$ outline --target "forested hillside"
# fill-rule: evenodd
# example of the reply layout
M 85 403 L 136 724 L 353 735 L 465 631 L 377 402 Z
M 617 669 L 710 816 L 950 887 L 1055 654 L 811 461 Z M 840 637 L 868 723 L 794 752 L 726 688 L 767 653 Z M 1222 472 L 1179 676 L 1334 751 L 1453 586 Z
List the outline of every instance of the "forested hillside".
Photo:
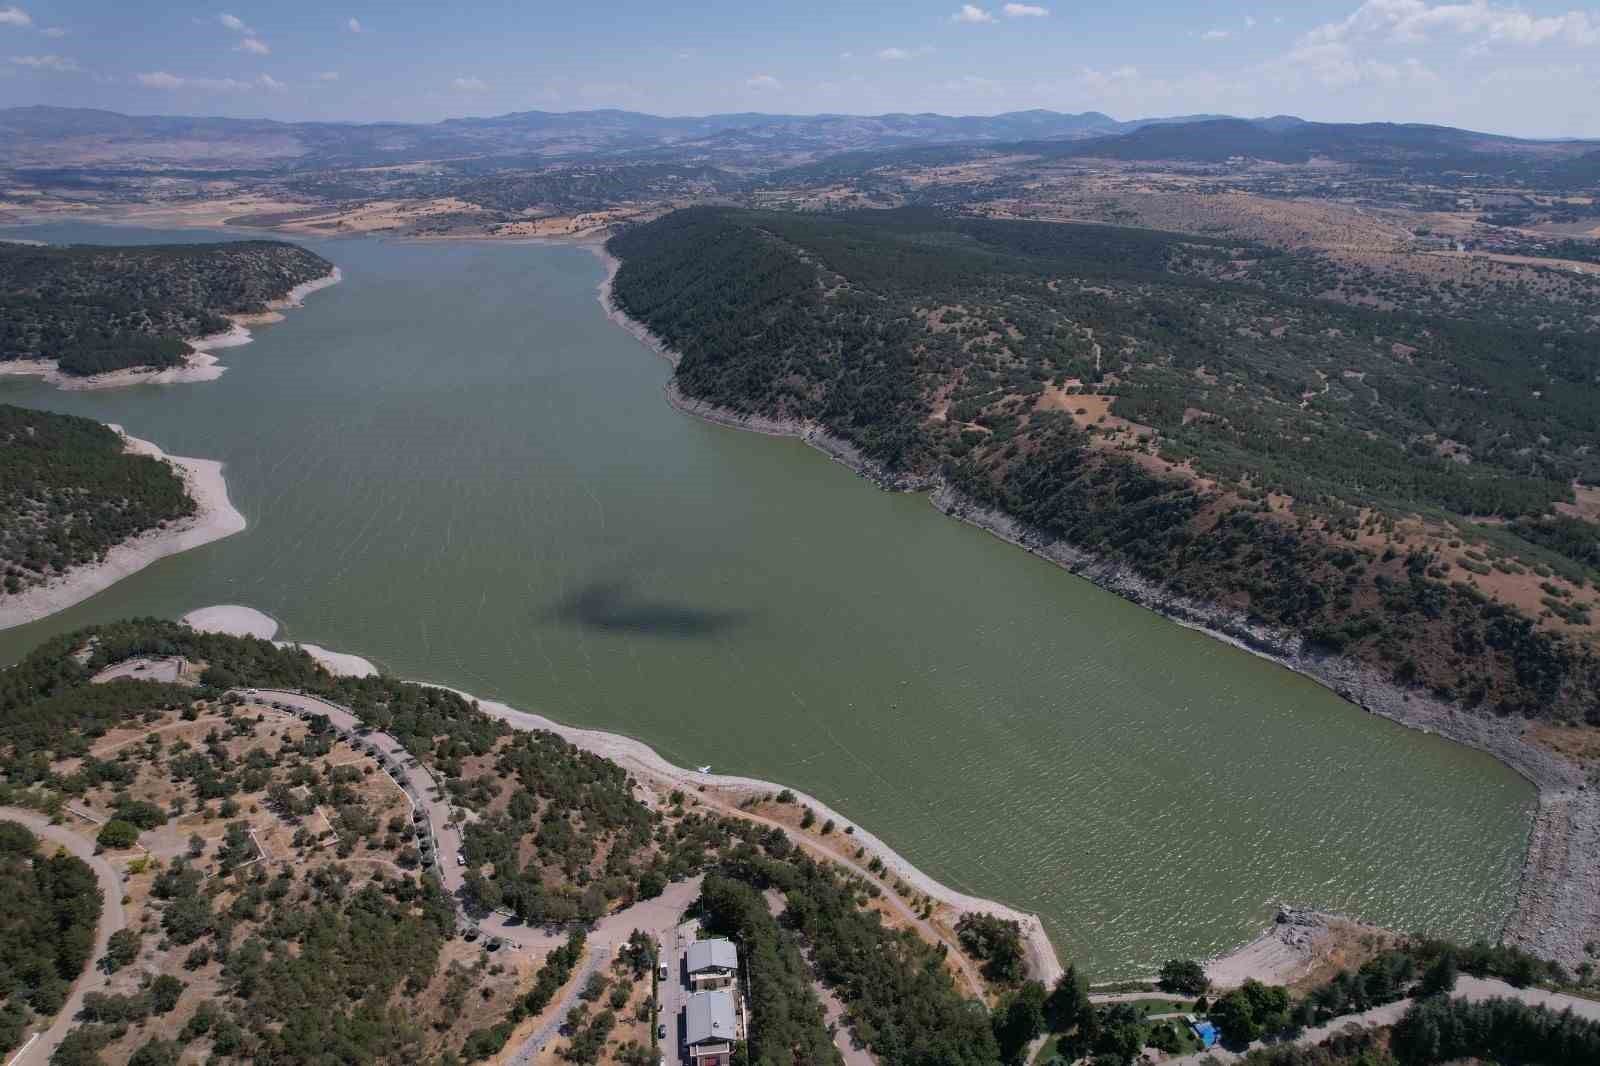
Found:
M 0 820 L 0 896 L 6 903 L 0 914 L 0 1056 L 19 1045 L 24 1027 L 36 1016 L 48 1020 L 62 1007 L 71 984 L 89 960 L 102 900 L 93 871 L 82 861 L 47 843 L 42 847 L 31 831 L 16 822 Z
M 364 770 L 361 748 L 314 725 L 260 712 L 224 689 L 247 685 L 295 688 L 326 695 L 398 739 L 472 815 L 466 861 L 494 873 L 470 878 L 465 903 L 507 906 L 537 922 L 590 920 L 661 892 L 669 881 L 708 871 L 710 919 L 746 940 L 746 964 L 768 1020 L 757 1037 L 775 1062 L 832 1062 L 831 1046 L 801 953 L 810 953 L 886 1066 L 942 1061 L 970 1066 L 1000 1066 L 987 1010 L 964 999 L 934 948 L 865 905 L 884 890 L 812 859 L 776 829 L 710 812 L 679 792 L 662 808 L 646 807 L 623 769 L 545 732 L 512 731 L 454 692 L 383 678 L 332 678 L 299 649 L 256 639 L 201 634 L 176 623 L 142 620 L 99 626 L 52 639 L 0 676 L 0 802 L 56 811 L 68 801 L 112 815 L 100 839 L 111 850 L 193 834 L 182 857 L 128 868 L 153 908 L 149 932 L 116 940 L 104 966 L 129 976 L 94 998 L 55 1061 L 66 1063 L 167 1062 L 184 1053 L 217 1062 L 460 1062 L 494 1055 L 520 1022 L 547 1009 L 584 947 L 576 924 L 571 955 L 551 951 L 535 976 L 460 940 L 454 910 L 420 848 L 409 806 L 383 773 Z M 181 655 L 194 668 L 183 684 L 90 680 L 102 667 L 139 655 Z M 786 911 L 781 928 L 768 917 L 761 890 L 780 892 Z M 595 1062 L 592 1049 L 567 1056 L 573 1062 Z
M 110 547 L 135 535 L 195 513 L 195 505 L 181 477 L 167 461 L 124 452 L 124 439 L 109 427 L 89 419 L 0 405 L 0 567 L 3 571 L 0 600 L 73 568 L 100 560 Z
M 245 241 L 208 244 L 114 246 L 37 246 L 0 242 L 0 360 L 54 359 L 65 374 L 87 375 L 136 366 L 173 367 L 190 351 L 184 340 L 228 329 L 224 315 L 265 311 L 269 301 L 286 297 L 292 288 L 330 273 L 332 264 L 302 247 L 281 242 Z
M 1285 254 L 1245 241 L 1100 226 L 981 220 L 910 210 L 816 216 L 705 208 L 683 211 L 614 237 L 616 301 L 682 354 L 676 383 L 687 396 L 733 410 L 820 424 L 893 473 L 940 479 L 1044 533 L 1126 565 L 1170 590 L 1227 605 L 1464 705 L 1542 717 L 1598 719 L 1592 613 L 1599 534 L 1586 485 L 1600 483 L 1600 321 L 1592 316 L 1600 282 L 1562 277 L 1538 288 L 1448 301 L 1387 278 L 1382 311 L 1329 289 L 1327 260 Z

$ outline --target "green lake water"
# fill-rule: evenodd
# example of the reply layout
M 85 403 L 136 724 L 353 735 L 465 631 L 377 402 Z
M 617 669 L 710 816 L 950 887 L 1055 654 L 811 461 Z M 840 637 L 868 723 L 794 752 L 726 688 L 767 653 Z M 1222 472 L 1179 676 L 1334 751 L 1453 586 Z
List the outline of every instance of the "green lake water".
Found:
M 1204 956 L 1236 946 L 1260 928 L 1276 900 L 1340 909 L 1386 925 L 1462 936 L 1495 935 L 1512 905 L 1534 798 L 1532 787 L 1488 757 L 1368 716 L 1308 681 L 1164 620 L 933 510 L 923 497 L 886 494 L 804 445 L 705 425 L 670 409 L 661 393 L 670 368 L 605 318 L 594 296 L 602 264 L 584 249 L 541 244 L 312 242 L 347 279 L 221 358 L 230 369 L 218 382 L 71 394 L 17 377 L 0 381 L 0 400 L 114 421 L 175 454 L 221 459 L 246 532 L 154 565 L 62 615 L 0 634 L 0 661 L 11 662 L 48 635 L 100 620 L 240 602 L 278 618 L 285 636 L 363 655 L 402 676 L 439 681 L 577 723 L 639 736 L 675 762 L 785 781 L 826 799 L 944 882 L 1041 914 L 1061 951 L 1103 977 L 1139 972 L 1170 956 Z M 61 224 L 8 231 L 51 241 L 195 240 L 205 235 Z

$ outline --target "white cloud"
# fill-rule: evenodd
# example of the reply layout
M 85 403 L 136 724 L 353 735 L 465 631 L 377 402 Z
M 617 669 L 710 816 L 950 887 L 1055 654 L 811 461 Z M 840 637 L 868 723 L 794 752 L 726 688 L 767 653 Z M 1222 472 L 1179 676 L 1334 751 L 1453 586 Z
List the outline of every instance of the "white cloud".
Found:
M 242 20 L 231 14 L 224 13 L 217 16 L 217 21 L 226 28 L 244 34 L 252 34 L 253 30 Z
M 981 95 L 988 95 L 997 93 L 1002 91 L 1002 85 L 997 81 L 973 75 L 966 75 L 959 78 L 948 80 L 942 83 L 942 88 L 954 92 L 960 92 Z
M 32 20 L 26 11 L 14 6 L 0 8 L 0 25 L 28 26 L 32 24 Z
M 41 30 L 42 35 L 48 38 L 55 39 L 59 39 L 67 37 L 70 31 L 62 27 L 51 27 Z
M 347 19 L 346 25 L 349 31 L 358 34 L 363 32 L 363 26 L 359 19 L 351 17 Z
M 1245 29 L 1253 29 L 1257 24 L 1257 19 L 1253 16 L 1247 15 L 1244 19 Z
M 745 83 L 747 87 L 766 90 L 775 90 L 781 88 L 781 82 L 771 74 L 758 74 L 747 79 Z
M 256 37 L 245 37 L 235 49 L 237 51 L 243 51 L 258 55 L 266 55 L 270 53 L 270 48 Z
M 1201 39 L 1205 41 L 1219 41 L 1228 39 L 1232 36 L 1232 32 L 1224 29 L 1213 29 L 1200 34 Z
M 82 69 L 74 59 L 54 55 L 20 55 L 10 57 L 10 62 L 14 65 L 61 73 L 78 72 Z
M 1077 83 L 1081 88 L 1092 91 L 1102 91 L 1134 82 L 1139 79 L 1139 70 L 1135 67 L 1126 65 L 1108 71 L 1086 68 L 1077 76 Z
M 884 61 L 897 62 L 928 54 L 935 50 L 930 46 L 925 45 L 912 49 L 897 47 L 890 47 L 879 50 L 876 54 L 877 58 Z
M 1263 73 L 1285 87 L 1302 87 L 1308 84 L 1325 89 L 1334 89 L 1362 85 L 1408 85 L 1413 88 L 1427 87 L 1439 81 L 1439 76 L 1415 57 L 1393 62 L 1356 54 L 1350 47 L 1338 42 L 1310 43 L 1301 42 L 1286 55 L 1263 66 Z
M 242 80 L 229 78 L 184 77 L 164 71 L 137 74 L 135 80 L 142 87 L 172 91 L 187 89 L 217 92 L 247 92 L 255 90 L 282 91 L 286 86 L 269 75 L 263 74 L 252 80 Z
M 185 85 L 185 79 L 179 77 L 163 71 L 138 74 L 136 79 L 143 87 L 174 90 L 181 88 Z
M 489 88 L 488 84 L 479 77 L 463 75 L 453 79 L 452 86 L 459 91 L 477 92 L 485 91 Z
M 1344 20 L 1320 25 L 1301 38 L 1305 44 L 1343 43 L 1355 40 L 1374 40 L 1413 45 L 1444 33 L 1470 37 L 1485 42 L 1533 45 L 1559 39 L 1576 45 L 1600 45 L 1600 18 L 1578 10 L 1550 16 L 1535 16 L 1517 7 L 1491 3 L 1487 0 L 1470 0 L 1464 3 L 1429 4 L 1424 0 L 1367 0 Z
M 982 8 L 972 4 L 963 4 L 960 11 L 950 16 L 951 21 L 958 23 L 977 24 L 992 23 L 996 20 L 991 13 Z
M 319 82 L 333 82 L 338 81 L 340 76 L 338 72 L 334 71 L 325 71 L 319 73 L 314 76 L 315 80 Z
M 1050 14 L 1049 9 L 1038 5 L 1019 3 L 1005 3 L 1002 10 L 1007 17 L 1015 18 L 1026 17 L 1045 17 Z

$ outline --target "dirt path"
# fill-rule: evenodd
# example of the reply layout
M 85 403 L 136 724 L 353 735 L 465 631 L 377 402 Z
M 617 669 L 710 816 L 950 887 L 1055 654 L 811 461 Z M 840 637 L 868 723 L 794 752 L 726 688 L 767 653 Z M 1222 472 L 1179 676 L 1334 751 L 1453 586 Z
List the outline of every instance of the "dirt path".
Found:
M 459 898 L 466 872 L 454 862 L 463 842 L 460 827 L 450 824 L 451 809 L 442 790 L 425 767 L 407 765 L 405 752 L 395 737 L 372 731 L 364 739 L 389 755 L 384 768 L 395 777 L 414 804 L 426 812 L 428 831 L 434 842 L 439 874 L 448 893 Z M 886 882 L 855 862 L 823 848 L 808 834 L 763 816 L 752 814 L 707 793 L 696 793 L 716 811 L 781 830 L 796 844 L 884 888 L 881 899 L 930 943 L 944 943 L 967 983 L 970 994 L 984 999 L 987 988 L 972 961 L 928 922 L 924 921 Z M 581 740 L 592 731 L 555 727 L 539 717 L 480 701 L 482 709 L 521 729 L 549 729 L 587 749 L 623 763 L 663 793 L 678 789 L 693 792 L 696 782 L 687 771 L 665 772 L 655 763 L 642 763 L 637 757 L 620 759 L 614 745 L 602 750 Z M 594 937 L 621 929 L 619 945 L 633 928 L 656 929 L 664 915 L 654 911 L 675 909 L 678 915 L 693 899 L 684 892 L 698 892 L 698 880 L 671 886 L 659 900 L 645 901 L 599 922 Z M 482 930 L 526 949 L 549 950 L 565 942 L 565 931 L 529 927 L 509 916 L 494 914 L 474 923 Z M 362 723 L 346 708 L 320 698 L 284 690 L 260 690 L 260 698 L 328 716 L 334 727 L 353 733 Z M 1050 984 L 1060 972 L 1052 949 L 1045 957 L 1033 937 L 1028 940 L 1031 971 Z M 739 779 L 713 778 L 713 783 L 747 784 Z M 613 741 L 635 742 L 601 733 Z M 869 835 L 857 830 L 864 842 Z M 996 905 L 997 912 L 1012 913 Z
M 1543 1006 L 1555 1011 L 1571 1009 L 1575 1015 L 1600 1021 L 1600 1002 L 1534 988 L 1518 988 L 1497 979 L 1483 979 L 1461 975 L 1451 997 L 1476 1002 L 1494 998 L 1516 999 L 1533 1006 Z M 1292 1040 L 1279 1043 L 1316 1044 L 1350 1027 L 1366 1028 L 1394 1025 L 1405 1015 L 1414 1001 L 1404 999 L 1366 1011 L 1334 1019 L 1325 1025 L 1303 1031 Z M 1243 1056 L 1218 1046 L 1207 1052 L 1199 1052 L 1169 1060 L 1162 1066 L 1199 1066 L 1210 1056 L 1223 1063 L 1240 1062 Z M 1251 1045 L 1251 1049 L 1267 1047 L 1265 1042 L 1259 1041 Z
M 844 1005 L 834 990 L 823 983 L 812 966 L 813 987 L 824 1010 L 824 1024 L 834 1033 L 834 1046 L 839 1050 L 846 1066 L 878 1066 L 876 1058 L 864 1047 L 857 1047 L 854 1033 L 847 1024 Z M 776 919 L 786 907 L 785 897 L 778 890 L 769 888 L 763 894 L 769 911 Z M 806 961 L 811 966 L 809 956 Z
M 372 730 L 363 736 L 351 736 L 355 742 L 377 750 L 384 770 L 397 782 L 414 811 L 421 810 L 425 816 L 417 830 L 432 843 L 438 875 L 447 893 L 459 903 L 463 921 L 478 928 L 485 937 L 499 937 L 514 949 L 544 952 L 567 943 L 566 928 L 531 926 L 510 915 L 498 912 L 478 918 L 467 913 L 461 902 L 467 870 L 455 860 L 463 845 L 462 824 L 451 824 L 453 808 L 429 770 L 419 762 L 415 766 L 396 737 Z M 587 935 L 587 944 L 595 953 L 610 957 L 637 928 L 652 933 L 670 929 L 699 894 L 701 881 L 699 877 L 669 885 L 656 899 L 644 900 L 597 921 Z M 351 710 L 321 698 L 285 690 L 262 690 L 255 696 L 241 696 L 249 701 L 277 702 L 297 710 L 327 715 L 333 727 L 353 735 L 363 725 Z
M 702 794 L 701 799 L 720 812 L 781 830 L 791 841 L 815 856 L 837 864 L 868 881 L 882 886 L 881 899 L 930 943 L 943 944 L 967 982 L 970 993 L 980 1000 L 987 1001 L 987 987 L 975 966 L 956 944 L 946 938 L 929 923 L 925 921 L 886 883 L 863 866 L 824 847 L 808 834 L 778 821 L 748 812 Z
M 86 994 L 103 990 L 109 977 L 94 965 L 106 952 L 111 935 L 127 926 L 122 902 L 125 889 L 120 875 L 105 859 L 95 853 L 95 846 L 92 841 L 64 827 L 50 824 L 48 819 L 32 811 L 10 807 L 0 807 L 0 819 L 19 822 L 43 840 L 59 845 L 84 862 L 94 871 L 103 899 L 100 918 L 97 923 L 93 950 L 85 970 L 74 983 L 70 995 L 52 1025 L 10 1062 L 9 1066 L 45 1066 L 72 1026 Z
M 567 1014 L 574 1005 L 591 975 L 599 971 L 610 957 L 609 953 L 591 946 L 587 951 L 583 964 L 576 969 L 564 992 L 545 1013 L 545 1020 L 512 1052 L 501 1060 L 503 1066 L 530 1066 L 549 1042 L 558 1037 Z

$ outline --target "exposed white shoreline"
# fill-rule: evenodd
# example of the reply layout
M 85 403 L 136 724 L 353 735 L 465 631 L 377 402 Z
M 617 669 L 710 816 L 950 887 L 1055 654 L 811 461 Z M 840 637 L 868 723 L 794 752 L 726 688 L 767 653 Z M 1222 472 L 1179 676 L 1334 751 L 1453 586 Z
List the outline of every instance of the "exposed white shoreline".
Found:
M 262 612 L 241 605 L 220 605 L 194 610 L 184 615 L 180 620 L 197 631 L 271 640 L 279 630 L 278 622 Z M 378 675 L 378 668 L 369 661 L 359 656 L 331 651 L 314 644 L 280 641 L 273 641 L 277 647 L 299 647 L 335 676 L 365 677 Z
M 342 271 L 336 265 L 330 274 L 294 287 L 285 297 L 268 302 L 266 312 L 226 316 L 232 325 L 226 331 L 187 340 L 193 351 L 180 366 L 161 369 L 135 367 L 89 376 L 68 375 L 60 371 L 55 359 L 0 361 L 0 375 L 42 376 L 45 382 L 65 391 L 94 390 L 135 386 L 183 384 L 215 380 L 226 371 L 213 351 L 249 344 L 254 338 L 248 326 L 272 323 L 283 320 L 282 311 L 302 307 L 305 296 L 342 282 Z
M 781 793 L 786 786 L 756 778 L 718 774 L 700 774 L 669 762 L 645 742 L 620 734 L 565 725 L 546 717 L 444 685 L 423 681 L 416 682 L 456 693 L 515 728 L 552 732 L 580 748 L 614 762 L 638 777 L 692 793 L 706 785 L 734 795 L 758 797 Z M 957 914 L 983 911 L 1018 921 L 1023 927 L 1034 975 L 1051 985 L 1063 970 L 1039 918 L 995 902 L 959 892 L 925 874 L 859 823 L 812 796 L 791 789 L 800 803 L 812 807 L 820 820 L 833 819 L 838 825 L 855 827 L 850 839 L 880 857 L 887 869 L 886 878 L 899 877 L 918 891 L 951 907 Z M 253 608 L 231 605 L 204 608 L 185 614 L 181 620 L 198 630 L 269 638 L 277 632 L 277 622 Z M 333 652 L 315 645 L 297 644 L 337 675 L 363 676 L 379 673 L 370 661 L 355 655 Z M 275 642 L 290 647 L 294 642 Z
M 110 426 L 126 439 L 126 451 L 170 462 L 184 480 L 186 490 L 197 506 L 194 514 L 160 529 L 148 531 L 111 547 L 100 562 L 78 567 L 40 586 L 0 598 L 0 630 L 34 622 L 87 599 L 162 558 L 215 541 L 243 530 L 247 520 L 230 502 L 220 461 L 166 455 L 157 445 L 127 435 L 119 425 Z
M 1519 725 L 1464 712 L 1427 694 L 1407 691 L 1379 672 L 1354 661 L 1309 653 L 1298 635 L 1255 624 L 1242 613 L 1222 605 L 1189 600 L 1142 578 L 1117 563 L 1097 558 L 965 498 L 939 479 L 890 474 L 814 424 L 766 418 L 721 408 L 681 395 L 673 376 L 663 389 L 669 404 L 706 422 L 768 435 L 799 438 L 887 490 L 927 492 L 934 508 L 1057 564 L 1088 581 L 1196 631 L 1270 661 L 1326 687 L 1345 700 L 1406 727 L 1433 734 L 1493 756 L 1537 787 L 1538 807 L 1528 836 L 1518 894 L 1501 930 L 1504 941 L 1572 967 L 1588 956 L 1584 946 L 1600 939 L 1600 790 L 1586 789 L 1581 768 L 1523 738 Z M 602 246 L 594 249 L 608 268 L 598 293 L 608 317 L 676 367 L 681 355 L 615 304 L 613 288 L 620 261 Z M 1220 963 L 1250 949 L 1247 945 L 1215 961 Z

